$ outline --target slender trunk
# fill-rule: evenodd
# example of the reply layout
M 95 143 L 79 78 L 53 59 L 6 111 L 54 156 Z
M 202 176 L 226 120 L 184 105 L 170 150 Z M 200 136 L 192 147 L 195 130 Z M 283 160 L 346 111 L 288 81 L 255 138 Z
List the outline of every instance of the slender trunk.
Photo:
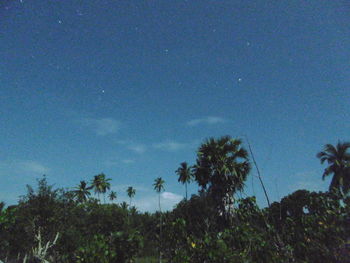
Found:
M 188 200 L 187 191 L 187 182 L 185 182 L 186 194 L 186 202 Z
M 159 194 L 159 204 L 160 220 L 160 228 L 159 243 L 159 263 L 163 262 L 162 261 L 162 214 L 161 210 L 160 197 L 160 192 Z
M 270 203 L 268 195 L 263 182 L 261 177 L 260 172 L 254 157 L 250 144 L 247 137 L 246 138 L 248 145 L 250 153 L 252 157 L 252 159 L 257 171 L 259 180 L 262 186 L 264 193 L 265 196 L 268 204 L 268 207 L 270 207 Z
M 275 240 L 274 244 L 276 248 L 279 252 L 284 254 L 287 258 L 294 258 L 293 253 L 293 252 L 288 251 L 288 250 L 282 240 L 278 232 L 276 232 L 275 235 L 274 240 Z M 247 141 L 250 153 L 252 157 L 252 159 L 257 171 L 259 180 L 262 186 L 268 205 L 269 209 L 270 207 L 270 203 L 268 195 L 263 182 L 256 162 L 254 156 L 249 142 L 247 136 L 245 136 Z M 267 219 L 264 215 L 263 218 L 266 226 L 266 228 L 268 224 Z

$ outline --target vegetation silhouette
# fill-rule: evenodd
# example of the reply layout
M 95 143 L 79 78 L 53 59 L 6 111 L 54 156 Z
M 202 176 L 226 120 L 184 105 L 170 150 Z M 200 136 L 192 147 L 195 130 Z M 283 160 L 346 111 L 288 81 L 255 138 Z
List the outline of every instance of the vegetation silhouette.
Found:
M 333 175 L 331 181 L 329 188 L 329 191 L 339 191 L 346 195 L 349 191 L 350 187 L 350 152 L 348 151 L 350 148 L 350 142 L 343 142 L 343 143 L 339 141 L 336 146 L 330 144 L 326 144 L 323 151 L 319 152 L 317 156 L 320 160 L 322 165 L 324 162 L 328 162 L 328 166 L 324 171 L 322 177 L 323 181 L 326 177 Z
M 244 191 L 244 185 L 251 169 L 249 156 L 241 140 L 226 136 L 206 139 L 198 149 L 195 164 L 190 166 L 184 161 L 176 171 L 180 183 L 187 184 L 191 177 L 198 185 L 198 193 L 184 199 L 170 211 L 162 211 L 161 194 L 164 190 L 165 181 L 160 177 L 154 179 L 153 188 L 158 196 L 158 210 L 153 213 L 146 212 L 142 213 L 130 204 L 136 192 L 132 185 L 126 190 L 130 201 L 129 205 L 125 202 L 115 203 L 117 193 L 111 190 L 108 195 L 110 202 L 100 203 L 100 194 L 107 194 L 111 186 L 110 179 L 103 173 L 94 176 L 89 186 L 83 179 L 78 186 L 68 189 L 58 189 L 49 184 L 46 175 L 37 180 L 37 187 L 27 186 L 27 193 L 20 197 L 18 204 L 7 206 L 0 201 L 0 260 L 10 263 L 14 262 L 111 263 L 149 262 L 184 263 L 201 263 L 205 262 L 220 263 L 245 262 L 309 262 L 313 263 L 326 262 L 349 262 L 350 254 L 350 213 L 349 180 L 349 143 L 340 142 L 335 146 L 327 144 L 317 156 L 322 163 L 327 162 L 328 166 L 322 177 L 333 176 L 328 192 L 313 192 L 303 189 L 298 190 L 264 208 L 259 208 L 255 197 L 237 198 L 234 194 Z M 91 195 L 92 189 L 98 197 Z
M 193 178 L 193 175 L 191 169 L 193 168 L 190 166 L 188 166 L 187 162 L 183 162 L 179 165 L 181 166 L 176 170 L 176 172 L 178 175 L 179 176 L 178 181 L 185 185 L 186 196 L 185 197 L 187 201 L 188 199 L 188 197 L 187 184 L 191 182 Z
M 163 262 L 162 261 L 162 226 L 163 224 L 162 219 L 161 202 L 160 203 L 161 196 L 161 192 L 164 191 L 164 185 L 165 181 L 160 177 L 159 177 L 154 180 L 154 185 L 153 183 L 154 190 L 158 193 L 159 215 L 159 263 Z
M 136 194 L 136 190 L 131 186 L 127 188 L 127 194 L 130 200 L 129 205 L 131 208 L 131 203 L 132 199 L 135 195 Z

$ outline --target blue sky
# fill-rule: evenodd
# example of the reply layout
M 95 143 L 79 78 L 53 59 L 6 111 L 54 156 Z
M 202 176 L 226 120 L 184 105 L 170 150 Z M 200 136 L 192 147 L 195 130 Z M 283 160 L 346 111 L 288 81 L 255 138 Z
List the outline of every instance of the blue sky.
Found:
M 135 205 L 142 211 L 156 209 L 157 196 L 152 189 L 153 179 L 162 176 L 166 182 L 162 203 L 169 209 L 184 196 L 184 187 L 178 183 L 174 172 L 182 161 L 194 164 L 196 150 L 205 137 L 227 135 L 237 137 L 248 136 L 272 200 L 276 200 L 297 189 L 326 190 L 329 182 L 321 180 L 323 168 L 315 156 L 327 142 L 334 144 L 339 140 L 349 140 L 350 124 L 350 65 L 350 4 L 346 1 L 176 1 L 54 0 L 1 1 L 0 8 L 0 154 L 0 199 L 8 204 L 15 203 L 25 191 L 25 184 L 35 185 L 35 179 L 46 173 L 49 182 L 59 187 L 73 187 L 101 172 L 112 178 L 112 188 L 117 191 L 119 201 L 126 200 L 125 190 L 130 185 L 136 188 Z M 254 170 L 246 183 L 246 195 L 256 194 L 261 206 L 266 204 Z M 190 190 L 194 194 L 198 187 L 192 183 Z

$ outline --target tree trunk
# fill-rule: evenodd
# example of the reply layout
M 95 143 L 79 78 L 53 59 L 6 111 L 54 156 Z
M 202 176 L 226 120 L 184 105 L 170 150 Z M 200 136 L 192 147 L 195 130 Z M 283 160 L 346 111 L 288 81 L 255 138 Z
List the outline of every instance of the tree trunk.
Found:
M 159 204 L 160 220 L 160 228 L 159 243 L 159 263 L 163 262 L 162 261 L 162 215 L 161 211 L 160 198 L 160 192 L 159 194 Z

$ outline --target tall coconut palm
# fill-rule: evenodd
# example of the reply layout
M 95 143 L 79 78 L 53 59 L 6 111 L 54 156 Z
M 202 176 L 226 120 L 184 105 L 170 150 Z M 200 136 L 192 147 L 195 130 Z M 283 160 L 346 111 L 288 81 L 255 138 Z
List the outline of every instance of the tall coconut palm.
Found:
M 98 197 L 99 202 L 100 200 L 100 195 L 102 192 L 102 184 L 100 175 L 95 175 L 91 183 L 92 190 L 93 188 L 96 195 L 97 193 Z
M 329 191 L 339 191 L 346 195 L 349 191 L 350 185 L 350 152 L 348 151 L 350 147 L 350 142 L 341 142 L 339 141 L 336 146 L 330 144 L 326 144 L 323 151 L 319 152 L 316 156 L 320 159 L 321 165 L 327 160 L 328 166 L 324 171 L 322 178 L 323 180 L 327 177 L 333 175 L 329 188 Z
M 229 136 L 224 136 L 217 139 L 211 138 L 205 141 L 199 148 L 197 155 L 196 165 L 193 167 L 195 179 L 201 188 L 201 192 L 208 192 L 213 198 L 217 205 L 219 214 L 227 216 L 233 203 L 233 195 L 238 191 L 242 191 L 246 180 L 251 168 L 248 158 L 248 153 L 242 146 L 242 141 L 238 139 L 234 139 Z
M 111 189 L 110 188 L 111 185 L 109 181 L 111 181 L 111 179 L 110 178 L 106 178 L 105 174 L 102 173 L 101 175 L 102 187 L 102 191 L 104 199 L 104 203 L 106 203 L 105 196 L 107 191 Z
M 82 203 L 87 201 L 87 200 L 91 194 L 89 190 L 91 189 L 91 187 L 87 187 L 87 183 L 83 180 L 82 182 L 81 180 L 79 186 L 74 188 L 75 190 L 72 191 L 74 196 L 78 202 Z
M 111 191 L 108 197 L 109 197 L 109 200 L 113 202 L 113 200 L 117 199 L 117 193 L 115 191 Z
M 191 166 L 188 166 L 187 162 L 183 162 L 179 165 L 181 166 L 175 171 L 178 175 L 179 176 L 178 181 L 185 185 L 186 195 L 186 201 L 188 198 L 187 184 L 190 183 L 193 177 L 191 170 Z
M 127 194 L 130 200 L 129 206 L 131 207 L 131 203 L 132 199 L 135 195 L 136 194 L 136 190 L 131 186 L 130 185 L 127 189 Z
M 161 192 L 164 190 L 164 185 L 165 181 L 160 177 L 159 177 L 157 178 L 156 178 L 153 185 L 154 189 L 159 195 L 159 210 L 161 213 L 160 197 Z
M 97 194 L 98 196 L 99 201 L 101 192 L 104 196 L 104 203 L 105 201 L 105 195 L 106 191 L 110 189 L 110 185 L 109 181 L 112 179 L 106 178 L 106 176 L 104 173 L 100 173 L 102 174 L 95 175 L 93 181 L 91 182 L 91 186 Z
M 161 193 L 164 189 L 164 185 L 165 181 L 160 177 L 159 177 L 157 178 L 156 178 L 153 185 L 154 189 L 158 194 L 159 200 L 159 209 L 160 227 L 160 231 L 159 240 L 160 244 L 159 249 L 159 263 L 161 263 L 162 259 L 161 246 L 162 248 L 162 220 L 161 205 L 160 201 Z

